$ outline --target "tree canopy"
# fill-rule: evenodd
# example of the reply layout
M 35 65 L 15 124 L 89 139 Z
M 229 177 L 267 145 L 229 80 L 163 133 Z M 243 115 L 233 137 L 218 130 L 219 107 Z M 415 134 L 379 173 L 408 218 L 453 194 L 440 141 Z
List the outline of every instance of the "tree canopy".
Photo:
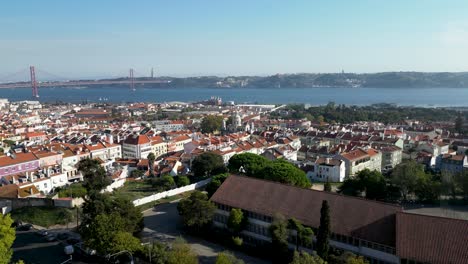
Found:
M 288 228 L 288 224 L 284 217 L 280 215 L 275 215 L 272 223 L 269 228 L 270 235 L 272 239 L 272 255 L 273 263 L 287 263 L 289 259 L 288 238 L 289 232 Z
M 227 226 L 236 234 L 240 233 L 247 225 L 248 224 L 247 219 L 242 210 L 237 208 L 232 208 L 228 218 Z
M 386 180 L 380 172 L 376 171 L 371 171 L 368 169 L 360 171 L 353 177 L 347 178 L 340 187 L 338 191 L 339 192 L 347 195 L 358 196 L 362 193 L 364 193 L 367 199 L 384 200 L 386 199 Z
M 192 171 L 196 177 L 210 177 L 210 176 L 226 172 L 226 168 L 224 164 L 223 158 L 219 155 L 215 153 L 211 152 L 205 152 L 194 158 L 192 165 Z
M 140 249 L 140 241 L 125 230 L 126 225 L 124 219 L 116 212 L 109 214 L 99 214 L 91 223 L 82 234 L 87 246 L 102 254 L 110 254 L 118 252 L 124 249 L 129 251 L 134 252 Z
M 178 211 L 182 218 L 183 222 L 186 227 L 191 228 L 195 230 L 199 230 L 204 227 L 211 222 L 216 208 L 212 202 L 208 200 L 208 196 L 204 193 L 198 191 L 194 191 L 188 198 L 181 200 L 177 206 Z
M 225 174 L 220 174 L 212 177 L 212 180 L 208 184 L 205 189 L 208 194 L 209 197 L 211 197 L 221 185 L 224 181 L 230 175 L 227 173 L 223 173 Z
M 84 179 L 83 183 L 83 187 L 87 188 L 87 193 L 91 195 L 94 193 L 99 192 L 107 186 L 112 182 L 111 178 L 108 176 L 104 168 L 100 164 L 98 160 L 94 159 L 87 158 L 78 162 L 78 169 L 82 174 Z
M 248 153 L 234 155 L 229 161 L 228 168 L 233 173 L 237 173 L 241 172 L 247 176 L 263 179 L 284 183 L 296 186 L 308 188 L 311 184 L 304 172 L 292 164 L 285 160 L 281 159 L 270 161 L 259 155 Z
M 307 177 L 306 178 L 305 172 L 296 167 L 292 164 L 284 160 L 274 160 L 276 161 L 271 162 L 266 166 L 257 174 L 259 178 L 263 178 L 264 179 L 292 185 L 307 188 L 311 186 L 311 184 Z
M 295 251 L 293 256 L 293 260 L 289 263 L 292 264 L 325 264 L 328 262 L 326 262 L 318 256 L 311 255 L 304 251 Z
M 189 245 L 182 238 L 178 238 L 172 243 L 172 247 L 171 249 L 168 253 L 167 260 L 167 264 L 198 264 L 198 258 Z
M 391 175 L 391 180 L 395 185 L 399 187 L 404 200 L 408 200 L 407 199 L 408 194 L 415 191 L 417 186 L 420 179 L 426 177 L 423 166 L 419 164 L 412 160 L 396 165 Z
M 239 174 L 239 173 L 248 175 L 253 176 L 259 173 L 266 165 L 270 163 L 269 160 L 262 156 L 251 153 L 244 153 L 240 154 L 236 154 L 231 157 L 228 164 L 228 168 L 231 173 Z
M 222 116 L 209 115 L 204 117 L 200 125 L 201 131 L 204 133 L 213 133 L 213 132 L 221 130 L 222 126 L 223 118 Z
M 16 233 L 14 228 L 10 226 L 14 223 L 9 214 L 6 215 L 0 214 L 0 264 L 6 264 L 10 263 L 10 262 L 13 252 L 11 248 L 16 237 Z
M 223 252 L 218 253 L 215 264 L 244 264 L 244 261 L 236 258 L 232 253 L 225 251 Z

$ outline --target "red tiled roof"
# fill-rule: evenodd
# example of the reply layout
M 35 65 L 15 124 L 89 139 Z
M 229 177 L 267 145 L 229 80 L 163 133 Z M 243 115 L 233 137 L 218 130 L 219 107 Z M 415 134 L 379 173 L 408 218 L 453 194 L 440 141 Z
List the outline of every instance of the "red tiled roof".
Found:
M 396 243 L 397 255 L 404 259 L 408 259 L 424 263 L 445 263 L 460 264 L 468 262 L 468 221 L 455 219 L 406 213 L 398 213 L 396 219 L 396 225 L 397 239 Z
M 0 167 L 13 165 L 16 164 L 28 162 L 33 161 L 38 159 L 33 153 L 29 152 L 27 153 L 19 153 L 14 155 L 17 157 L 13 158 L 8 156 L 4 156 L 0 157 Z
M 288 218 L 294 217 L 307 226 L 319 227 L 321 205 L 323 200 L 327 200 L 330 206 L 331 226 L 332 232 L 344 235 L 351 236 L 395 247 L 395 213 L 402 211 L 399 206 L 331 193 L 296 187 L 264 180 L 232 175 L 228 177 L 212 197 L 212 201 L 266 215 L 273 216 L 278 212 Z

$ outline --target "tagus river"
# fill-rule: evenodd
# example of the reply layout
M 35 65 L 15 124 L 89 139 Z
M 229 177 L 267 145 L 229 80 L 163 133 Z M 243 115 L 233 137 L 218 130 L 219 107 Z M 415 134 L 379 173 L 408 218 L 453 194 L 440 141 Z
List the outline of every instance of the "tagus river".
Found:
M 51 88 L 43 87 L 39 88 L 40 102 L 65 102 L 80 103 L 84 101 L 93 102 L 105 101 L 114 103 L 131 102 L 170 102 L 174 101 L 193 102 L 206 100 L 213 96 L 221 97 L 225 101 L 232 101 L 239 103 L 281 104 L 296 103 L 302 103 L 315 105 L 327 103 L 333 101 L 338 104 L 357 105 L 367 105 L 379 103 L 392 103 L 405 106 L 411 105 L 428 107 L 449 106 L 468 106 L 468 89 L 460 88 L 347 88 L 343 87 L 335 88 L 326 87 L 320 88 L 165 88 L 137 87 L 136 91 L 132 91 L 128 88 L 120 87 L 92 86 L 88 87 L 60 87 Z M 22 88 L 14 89 L 0 89 L 0 98 L 6 98 L 12 101 L 31 100 L 31 89 Z

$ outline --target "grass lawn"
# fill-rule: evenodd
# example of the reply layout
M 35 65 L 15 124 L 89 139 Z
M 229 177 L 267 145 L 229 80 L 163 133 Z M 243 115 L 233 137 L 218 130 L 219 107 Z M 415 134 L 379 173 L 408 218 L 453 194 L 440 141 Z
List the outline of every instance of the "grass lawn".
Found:
M 74 210 L 69 209 L 65 208 L 51 207 L 24 207 L 15 210 L 11 212 L 11 217 L 16 220 L 37 225 L 45 227 L 49 227 L 53 225 L 64 225 L 75 220 L 75 215 Z
M 141 205 L 136 208 L 140 208 L 141 211 L 144 211 L 153 207 L 159 204 L 166 203 L 168 203 L 175 200 L 180 199 L 186 198 L 190 196 L 190 194 L 194 191 L 191 191 L 187 192 L 172 196 L 163 198 L 159 200 Z
M 126 198 L 132 201 L 138 199 L 157 193 L 158 193 L 157 189 L 151 186 L 151 184 L 145 181 L 128 181 L 126 182 L 125 182 L 124 186 L 115 190 L 113 194 L 118 197 Z

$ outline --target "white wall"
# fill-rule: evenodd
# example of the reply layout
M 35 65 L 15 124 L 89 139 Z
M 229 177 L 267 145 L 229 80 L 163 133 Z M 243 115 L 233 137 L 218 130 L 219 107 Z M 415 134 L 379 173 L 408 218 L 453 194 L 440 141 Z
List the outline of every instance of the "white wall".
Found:
M 133 203 L 136 206 L 142 205 L 148 203 L 167 197 L 172 196 L 189 191 L 191 191 L 206 185 L 211 181 L 211 178 L 210 178 L 198 182 L 193 184 L 163 192 L 139 199 L 134 200 Z

